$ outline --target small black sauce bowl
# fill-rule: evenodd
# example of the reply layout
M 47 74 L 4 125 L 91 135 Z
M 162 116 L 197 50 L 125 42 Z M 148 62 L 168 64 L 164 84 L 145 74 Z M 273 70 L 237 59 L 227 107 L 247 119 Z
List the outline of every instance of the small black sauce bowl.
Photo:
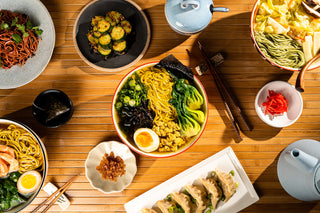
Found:
M 42 92 L 37 96 L 33 103 L 33 115 L 36 120 L 43 125 L 47 127 L 54 128 L 58 127 L 64 124 L 72 117 L 73 113 L 73 104 L 70 98 L 63 92 L 59 90 L 54 89 L 50 89 Z

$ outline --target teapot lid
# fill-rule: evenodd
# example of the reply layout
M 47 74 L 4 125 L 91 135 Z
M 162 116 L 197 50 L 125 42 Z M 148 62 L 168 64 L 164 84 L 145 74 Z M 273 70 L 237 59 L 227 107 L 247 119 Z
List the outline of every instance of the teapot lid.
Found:
M 167 0 L 165 7 L 165 12 L 166 18 L 170 26 L 176 31 L 185 34 L 194 34 L 199 32 L 205 28 L 210 22 L 212 17 L 211 8 L 213 8 L 213 2 L 210 0 Z

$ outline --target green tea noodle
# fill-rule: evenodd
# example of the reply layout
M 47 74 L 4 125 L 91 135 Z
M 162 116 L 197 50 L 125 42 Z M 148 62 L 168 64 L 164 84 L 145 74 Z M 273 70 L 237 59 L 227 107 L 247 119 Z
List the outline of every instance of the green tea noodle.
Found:
M 262 53 L 271 60 L 275 63 L 282 66 L 294 68 L 300 68 L 306 63 L 303 51 L 301 46 L 294 40 L 287 35 L 279 34 L 266 33 L 262 33 L 256 32 L 255 37 L 256 41 Z

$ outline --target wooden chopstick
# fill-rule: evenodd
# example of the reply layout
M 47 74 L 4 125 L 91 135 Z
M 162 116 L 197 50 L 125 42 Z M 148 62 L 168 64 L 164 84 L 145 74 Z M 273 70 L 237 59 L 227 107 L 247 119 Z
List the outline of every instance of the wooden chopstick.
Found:
M 202 55 L 209 70 L 212 75 L 219 93 L 221 97 L 226 110 L 229 117 L 236 132 L 239 139 L 242 140 L 242 138 L 240 134 L 239 127 L 234 117 L 226 99 L 226 97 L 222 90 L 221 89 L 221 82 L 219 82 L 217 77 L 216 77 L 214 72 L 214 68 L 208 57 L 204 51 L 202 47 L 200 42 L 198 42 L 199 46 L 199 48 L 201 51 Z
M 55 202 L 64 192 L 68 189 L 75 179 L 75 178 L 79 176 L 79 174 L 73 177 L 61 187 L 56 191 L 40 204 L 32 211 L 31 212 L 31 213 L 35 213 L 38 210 L 47 202 L 53 198 L 55 196 L 56 196 L 48 205 L 42 212 L 46 212 Z
M 247 120 L 238 104 L 238 103 L 234 97 L 232 97 L 231 93 L 225 85 L 226 85 L 223 79 L 220 75 L 220 73 L 216 70 L 205 51 L 204 50 L 199 40 L 198 42 L 198 46 L 205 61 L 214 79 L 220 95 L 225 103 L 224 104 L 225 106 L 227 105 L 229 109 L 226 108 L 228 114 L 230 119 L 231 120 L 236 131 L 239 132 L 239 126 L 236 128 L 236 123 L 239 125 L 238 121 L 237 121 L 235 116 L 233 116 L 232 112 L 230 109 L 228 101 L 229 99 L 233 107 L 239 115 L 240 118 L 243 122 L 248 130 L 250 131 L 253 129 Z

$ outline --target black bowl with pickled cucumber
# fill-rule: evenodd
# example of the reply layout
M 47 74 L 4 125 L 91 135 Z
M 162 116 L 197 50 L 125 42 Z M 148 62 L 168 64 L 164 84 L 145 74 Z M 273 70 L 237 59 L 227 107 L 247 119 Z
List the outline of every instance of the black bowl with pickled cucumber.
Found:
M 79 54 L 84 61 L 91 66 L 97 69 L 105 71 L 119 71 L 127 68 L 133 65 L 141 59 L 145 53 L 150 43 L 150 28 L 149 23 L 145 15 L 139 6 L 135 3 L 129 0 L 97 0 L 90 3 L 82 9 L 78 17 L 74 28 L 73 37 L 76 48 Z

